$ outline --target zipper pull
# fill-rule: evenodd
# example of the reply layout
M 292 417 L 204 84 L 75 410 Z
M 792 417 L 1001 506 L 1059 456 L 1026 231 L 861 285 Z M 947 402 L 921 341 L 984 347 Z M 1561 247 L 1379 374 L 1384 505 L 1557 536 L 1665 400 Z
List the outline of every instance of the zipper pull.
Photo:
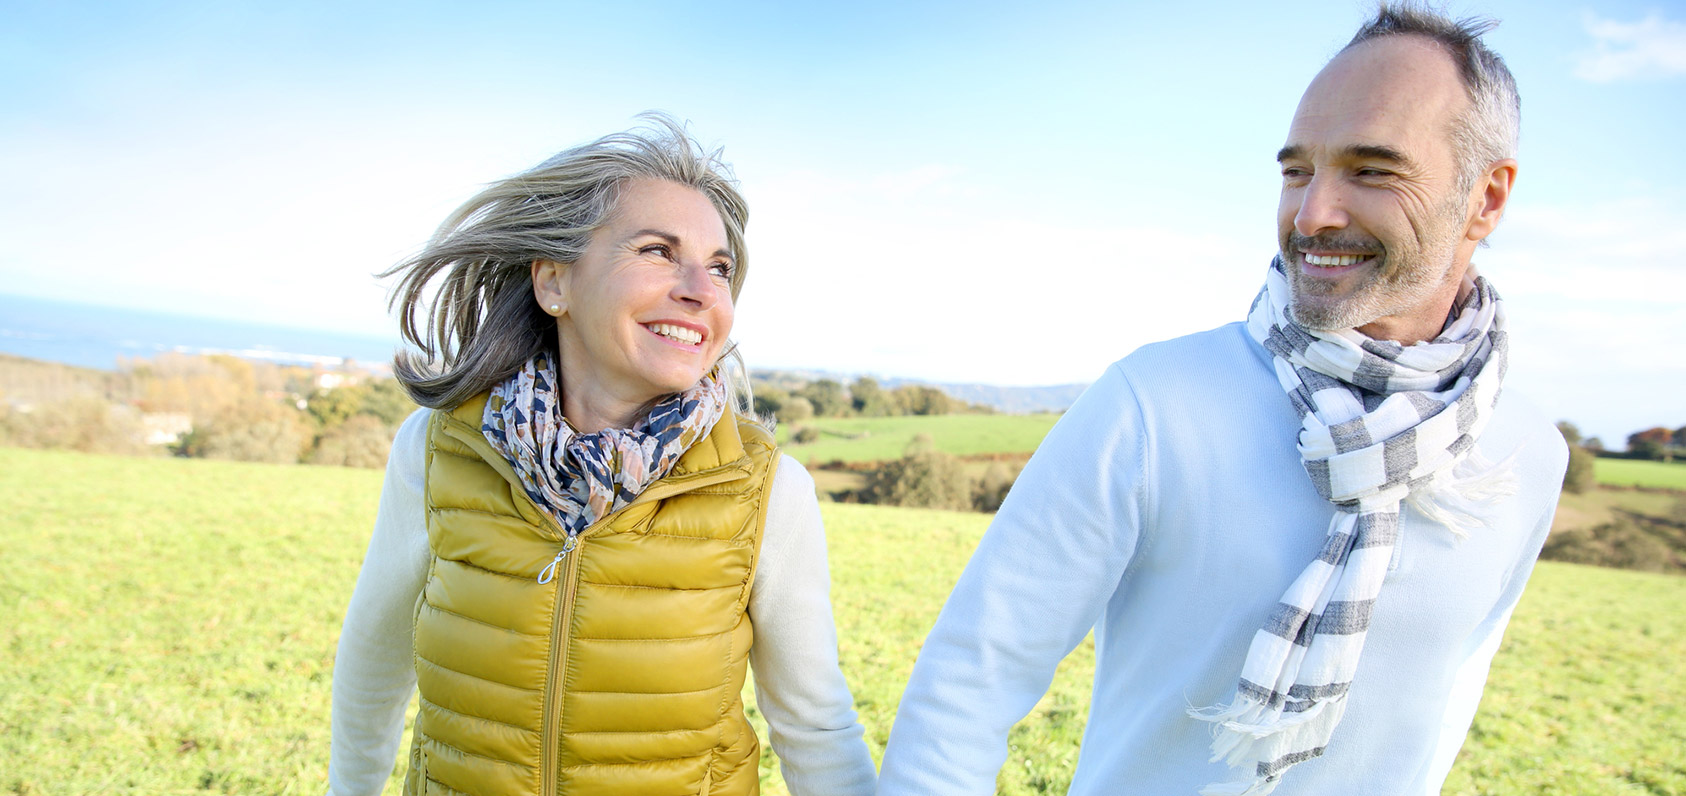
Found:
M 577 545 L 577 537 L 573 535 L 568 535 L 562 548 L 548 565 L 542 570 L 537 579 L 538 584 L 546 584 L 554 580 L 557 567 L 564 559 Z

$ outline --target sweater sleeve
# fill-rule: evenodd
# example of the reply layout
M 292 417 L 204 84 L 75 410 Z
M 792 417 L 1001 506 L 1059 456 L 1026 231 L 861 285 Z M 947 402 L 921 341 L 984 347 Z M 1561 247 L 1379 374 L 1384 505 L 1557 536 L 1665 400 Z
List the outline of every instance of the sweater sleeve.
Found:
M 789 456 L 783 457 L 772 483 L 762 549 L 748 607 L 757 635 L 750 654 L 758 706 L 768 722 L 771 746 L 780 759 L 784 781 L 793 796 L 872 794 L 876 772 L 853 706 L 853 698 L 839 666 L 836 631 L 829 599 L 829 577 L 824 532 L 811 476 Z
M 1061 660 L 1086 636 L 1119 584 L 1149 510 L 1144 496 L 1153 494 L 1142 467 L 1147 443 L 1140 432 L 1140 412 L 1122 371 L 1116 364 L 1071 407 L 1033 455 L 971 558 L 922 647 L 901 701 L 884 756 L 878 794 L 994 794 L 997 775 L 1008 754 L 1008 732 L 1044 695 Z
M 429 409 L 414 412 L 401 426 L 391 448 L 379 508 L 369 546 L 344 620 L 335 661 L 332 692 L 332 730 L 328 796 L 375 796 L 381 793 L 392 771 L 415 678 L 412 645 L 413 609 L 424 583 L 430 555 L 424 515 L 425 439 Z

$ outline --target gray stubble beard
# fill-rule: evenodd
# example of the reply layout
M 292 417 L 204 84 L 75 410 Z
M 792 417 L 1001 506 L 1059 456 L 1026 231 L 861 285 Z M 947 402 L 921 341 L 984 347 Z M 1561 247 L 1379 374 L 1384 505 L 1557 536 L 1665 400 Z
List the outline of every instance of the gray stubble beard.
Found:
M 1419 239 L 1418 258 L 1395 260 L 1395 253 L 1379 242 L 1382 251 L 1362 281 L 1347 299 L 1327 304 L 1310 304 L 1301 299 L 1327 294 L 1330 283 L 1306 277 L 1295 259 L 1289 255 L 1288 239 L 1282 240 L 1281 255 L 1285 263 L 1290 289 L 1290 313 L 1297 324 L 1309 329 L 1329 331 L 1358 328 L 1381 318 L 1404 314 L 1425 303 L 1446 280 L 1454 266 L 1458 233 L 1464 223 L 1464 205 L 1455 193 L 1436 215 L 1438 223 L 1428 239 Z M 1444 261 L 1432 268 L 1426 261 L 1439 251 L 1444 251 Z

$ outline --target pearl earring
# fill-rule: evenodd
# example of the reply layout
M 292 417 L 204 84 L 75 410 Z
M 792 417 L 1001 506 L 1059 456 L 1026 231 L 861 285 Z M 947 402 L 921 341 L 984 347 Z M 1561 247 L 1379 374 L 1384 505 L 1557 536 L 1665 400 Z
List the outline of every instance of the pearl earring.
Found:
M 559 304 L 553 303 L 550 304 L 548 309 L 550 314 L 555 315 L 559 314 L 561 309 Z

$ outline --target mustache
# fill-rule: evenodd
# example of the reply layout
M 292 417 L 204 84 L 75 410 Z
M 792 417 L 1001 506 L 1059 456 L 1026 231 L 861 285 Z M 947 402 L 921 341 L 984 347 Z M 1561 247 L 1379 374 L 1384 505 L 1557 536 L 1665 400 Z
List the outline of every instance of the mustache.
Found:
M 1331 250 L 1358 254 L 1379 255 L 1385 253 L 1385 247 L 1376 239 L 1368 236 L 1349 233 L 1341 233 L 1306 236 L 1295 233 L 1286 237 L 1287 249 L 1296 251 L 1317 250 Z

